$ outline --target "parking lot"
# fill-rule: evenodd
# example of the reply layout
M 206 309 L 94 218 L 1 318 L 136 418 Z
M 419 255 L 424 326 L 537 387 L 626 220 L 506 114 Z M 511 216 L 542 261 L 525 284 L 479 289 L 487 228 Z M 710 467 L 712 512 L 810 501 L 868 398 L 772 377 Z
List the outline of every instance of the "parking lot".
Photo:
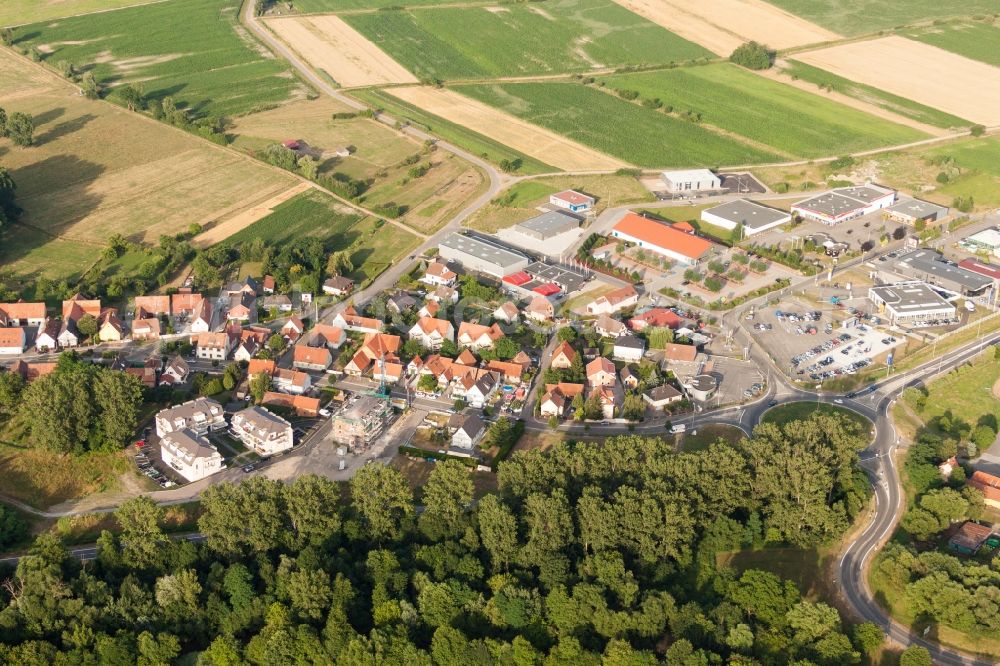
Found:
M 821 381 L 845 374 L 849 375 L 874 364 L 883 364 L 891 350 L 905 344 L 902 336 L 881 330 L 871 322 L 866 323 L 851 316 L 847 310 L 834 312 L 799 308 L 793 311 L 779 306 L 758 311 L 754 319 L 743 322 L 775 360 L 777 365 L 795 379 Z
M 765 378 L 755 364 L 749 361 L 720 356 L 711 356 L 712 368 L 706 373 L 714 376 L 719 383 L 717 393 L 709 402 L 712 406 L 740 403 L 755 397 L 766 390 Z

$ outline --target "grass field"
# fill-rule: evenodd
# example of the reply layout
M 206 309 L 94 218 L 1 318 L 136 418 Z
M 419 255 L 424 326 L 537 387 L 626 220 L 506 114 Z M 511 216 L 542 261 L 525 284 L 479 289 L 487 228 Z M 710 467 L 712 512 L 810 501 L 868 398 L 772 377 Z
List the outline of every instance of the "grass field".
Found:
M 747 550 L 720 554 L 717 558 L 720 567 L 731 567 L 739 574 L 749 569 L 768 571 L 796 584 L 803 596 L 814 601 L 821 600 L 830 601 L 837 595 L 824 572 L 833 556 L 830 552 L 813 549 L 781 548 L 766 548 L 759 550 Z
M 1000 25 L 983 23 L 960 23 L 938 26 L 928 29 L 907 31 L 903 34 L 908 37 L 966 57 L 1000 67 Z
M 575 83 L 532 83 L 457 86 L 456 90 L 461 93 L 633 164 L 646 167 L 741 165 L 781 160 L 778 155 L 757 149 L 711 131 L 694 123 L 675 118 L 658 111 L 628 102 L 594 88 Z
M 775 5 L 835 32 L 845 35 L 858 35 L 932 19 L 995 13 L 997 9 L 996 0 L 967 0 L 961 3 L 941 2 L 937 0 L 894 0 L 890 3 L 883 0 L 859 0 L 849 3 L 838 0 L 769 0 Z
M 745 438 L 746 434 L 740 429 L 734 426 L 718 424 L 711 424 L 697 428 L 697 434 L 690 432 L 679 436 L 681 440 L 680 447 L 681 451 L 690 452 L 704 450 L 721 439 L 730 445 L 735 445 Z
M 515 172 L 520 175 L 528 175 L 558 171 L 557 169 L 525 155 L 479 133 L 423 111 L 393 96 L 382 91 L 372 89 L 351 91 L 351 95 L 377 108 L 381 108 L 398 120 L 414 124 L 472 153 L 496 164 L 506 160 L 510 162 L 519 161 L 521 167 Z
M 44 53 L 46 62 L 54 64 L 64 60 L 79 67 L 90 67 L 100 83 L 108 85 L 130 82 L 140 82 L 148 96 L 156 98 L 172 96 L 177 104 L 195 116 L 234 116 L 305 95 L 305 88 L 285 62 L 276 59 L 249 36 L 236 19 L 241 0 L 171 0 L 117 11 L 69 18 L 53 23 L 38 23 L 16 29 L 15 40 L 19 47 L 36 47 Z
M 785 72 L 804 81 L 829 87 L 835 91 L 860 100 L 908 118 L 931 125 L 944 128 L 956 128 L 967 127 L 973 123 L 961 118 L 884 91 L 872 86 L 855 82 L 819 68 L 794 60 L 787 60 L 783 67 Z
M 96 453 L 78 457 L 10 444 L 5 441 L 0 443 L 0 472 L 3 480 L 0 486 L 0 492 L 37 508 L 46 508 L 64 501 L 78 498 L 95 493 L 118 490 L 120 486 L 120 477 L 130 468 L 124 453 Z M 8 432 L 4 438 L 18 439 Z
M 808 419 L 812 415 L 816 413 L 843 415 L 860 426 L 863 432 L 867 432 L 873 426 L 868 419 L 853 411 L 834 404 L 802 401 L 780 405 L 765 412 L 761 422 L 783 425 L 792 421 Z
M 25 210 L 18 225 L 9 225 L 0 235 L 0 265 L 22 275 L 72 279 L 80 275 L 97 257 L 108 237 L 119 232 L 134 240 L 155 240 L 159 235 L 177 233 L 193 222 L 207 223 L 292 186 L 293 178 L 223 150 L 184 133 L 101 102 L 85 100 L 67 82 L 2 50 L 0 54 L 0 108 L 31 114 L 36 126 L 36 145 L 23 150 L 0 138 L 0 160 L 10 171 L 16 183 L 18 205 Z
M 150 0 L 4 0 L 0 5 L 0 26 L 13 26 L 90 12 L 95 12 L 148 2 Z
M 927 385 L 928 396 L 921 410 L 911 399 L 906 399 L 907 404 L 926 423 L 930 423 L 937 417 L 949 413 L 955 418 L 966 422 L 974 428 L 983 417 L 1000 421 L 1000 402 L 992 393 L 992 386 L 1000 377 L 1000 362 L 992 358 L 991 353 L 971 365 L 964 365 Z
M 702 121 L 793 155 L 805 158 L 847 153 L 919 140 L 927 137 L 919 132 L 778 82 L 763 78 L 737 66 L 726 63 L 715 65 L 615 76 L 604 79 L 610 88 L 637 91 L 643 99 L 659 99 L 677 112 L 690 111 L 701 113 Z
M 1000 135 L 968 140 L 925 151 L 921 154 L 925 159 L 946 156 L 952 157 L 962 173 L 953 181 L 938 187 L 938 191 L 947 197 L 970 196 L 974 199 L 977 208 L 1000 206 Z
M 500 7 L 475 7 L 399 10 L 347 15 L 343 18 L 394 59 L 422 79 L 460 79 L 579 72 L 599 68 L 646 64 L 663 64 L 713 56 L 703 48 L 685 40 L 608 0 L 551 0 L 542 4 L 512 4 Z

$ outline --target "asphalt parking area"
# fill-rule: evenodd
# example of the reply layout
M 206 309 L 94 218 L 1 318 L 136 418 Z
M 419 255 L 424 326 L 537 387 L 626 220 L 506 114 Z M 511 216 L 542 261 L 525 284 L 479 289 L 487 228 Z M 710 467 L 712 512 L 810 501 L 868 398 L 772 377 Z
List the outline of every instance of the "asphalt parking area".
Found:
M 745 402 L 766 389 L 764 376 L 754 362 L 720 356 L 711 356 L 712 369 L 707 372 L 719 381 L 717 393 L 708 403 L 713 406 Z M 756 385 L 758 390 L 751 390 Z M 749 391 L 751 395 L 745 395 Z

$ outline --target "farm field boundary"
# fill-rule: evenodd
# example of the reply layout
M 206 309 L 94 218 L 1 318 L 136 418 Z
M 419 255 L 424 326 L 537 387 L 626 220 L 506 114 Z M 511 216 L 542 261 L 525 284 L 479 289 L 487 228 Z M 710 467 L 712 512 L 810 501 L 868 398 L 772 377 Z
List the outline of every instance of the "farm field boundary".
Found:
M 453 122 L 488 136 L 530 156 L 565 170 L 612 170 L 629 166 L 626 162 L 601 153 L 551 131 L 537 126 L 485 104 L 450 90 L 421 87 L 404 87 L 387 90 L 390 94 L 410 104 Z
M 996 0 L 964 0 L 960 3 L 937 0 L 853 0 L 849 3 L 842 0 L 768 0 L 774 5 L 823 27 L 846 36 L 855 36 L 929 20 L 995 13 L 997 9 Z
M 302 182 L 275 196 L 219 222 L 192 239 L 192 245 L 197 248 L 208 247 L 224 240 L 272 213 L 275 207 L 296 196 L 312 188 L 313 184 Z
M 846 78 L 870 85 L 897 95 L 988 126 L 1000 125 L 1000 69 L 932 46 L 897 36 L 890 36 L 873 40 L 848 43 L 819 50 L 797 53 L 796 59 Z
M 1000 25 L 984 23 L 959 23 L 956 24 L 936 26 L 932 28 L 905 32 L 905 36 L 959 55 L 986 63 L 1000 68 Z
M 316 70 L 326 74 L 343 87 L 350 87 L 399 83 L 416 83 L 417 79 L 400 64 L 361 34 L 337 16 L 308 16 L 308 17 L 268 19 L 265 23 L 278 37 L 299 54 Z
M 710 50 L 718 55 L 726 57 L 736 48 L 746 41 L 755 40 L 778 50 L 840 39 L 839 35 L 761 0 L 702 0 L 695 2 L 680 0 L 614 0 L 628 9 L 677 34 Z

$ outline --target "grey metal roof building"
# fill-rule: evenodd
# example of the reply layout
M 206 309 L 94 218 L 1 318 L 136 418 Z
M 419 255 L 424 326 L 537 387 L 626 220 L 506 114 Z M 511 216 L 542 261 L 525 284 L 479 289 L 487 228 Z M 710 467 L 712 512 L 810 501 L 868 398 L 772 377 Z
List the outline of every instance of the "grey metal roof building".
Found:
M 815 196 L 792 206 L 792 211 L 798 213 L 804 217 L 816 220 L 828 224 L 833 224 L 855 218 L 893 204 L 895 199 L 895 191 L 875 185 L 865 185 L 835 189 Z
M 489 242 L 478 237 L 468 236 L 455 232 L 443 240 L 439 246 L 439 252 L 442 259 L 459 261 L 465 269 L 477 271 L 502 278 L 525 268 L 529 263 L 529 258 L 498 243 Z
M 982 295 L 992 284 L 992 280 L 988 277 L 962 268 L 947 260 L 940 254 L 932 250 L 918 249 L 902 255 L 888 265 L 888 270 L 911 279 L 920 280 L 958 294 L 969 296 Z
M 898 202 L 886 209 L 886 216 L 892 219 L 913 224 L 916 220 L 933 221 L 946 217 L 951 210 L 947 207 L 917 199 L 907 199 Z
M 739 199 L 704 210 L 701 214 L 701 218 L 705 221 L 730 230 L 735 229 L 738 225 L 742 225 L 746 235 L 760 232 L 788 222 L 792 219 L 790 213 L 765 206 L 754 201 L 746 199 Z
M 917 324 L 925 321 L 954 318 L 956 311 L 955 307 L 924 282 L 912 281 L 897 284 L 872 287 L 869 292 L 869 298 L 887 317 L 892 325 L 899 324 Z
M 525 235 L 540 240 L 545 240 L 554 236 L 579 228 L 580 220 L 573 216 L 557 211 L 552 211 L 532 218 L 515 225 L 515 229 Z

